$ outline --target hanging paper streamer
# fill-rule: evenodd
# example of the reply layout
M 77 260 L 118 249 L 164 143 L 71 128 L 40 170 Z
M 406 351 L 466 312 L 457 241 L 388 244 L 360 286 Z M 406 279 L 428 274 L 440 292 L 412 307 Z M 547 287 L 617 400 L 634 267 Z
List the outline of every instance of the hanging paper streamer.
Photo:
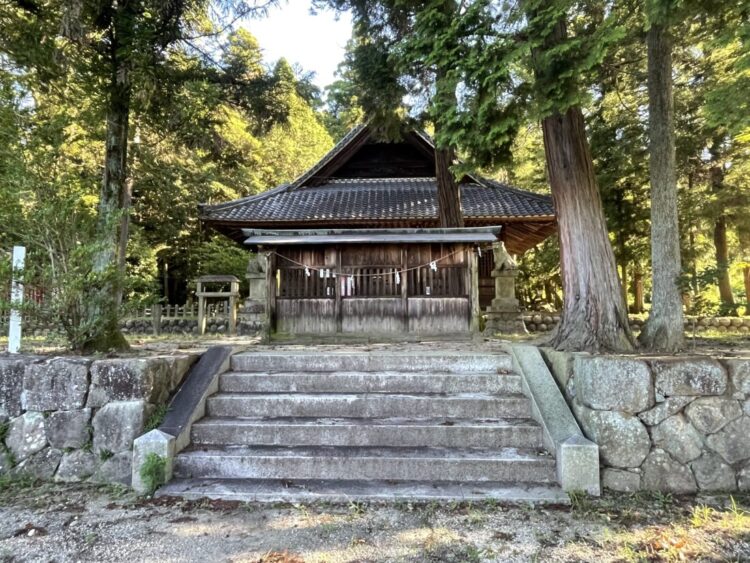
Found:
M 478 255 L 481 259 L 482 255 L 482 252 L 481 247 L 477 247 Z
M 401 282 L 400 275 L 399 271 L 396 271 L 395 274 L 395 281 L 396 285 L 400 285 Z
M 436 261 L 431 261 L 430 264 L 430 269 L 433 271 L 437 271 L 437 266 Z
M 305 275 L 308 277 L 312 276 L 311 275 L 309 268 L 306 265 L 304 271 L 305 271 Z

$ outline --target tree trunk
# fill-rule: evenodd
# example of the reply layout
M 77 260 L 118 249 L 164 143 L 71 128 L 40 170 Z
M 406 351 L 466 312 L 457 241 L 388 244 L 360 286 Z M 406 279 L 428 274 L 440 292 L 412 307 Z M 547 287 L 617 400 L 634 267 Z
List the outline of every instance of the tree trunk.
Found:
M 98 213 L 97 236 L 98 249 L 93 262 L 93 271 L 101 281 L 92 288 L 88 298 L 89 316 L 93 328 L 81 347 L 83 352 L 126 350 L 130 347 L 119 328 L 119 310 L 122 298 L 125 261 L 124 256 L 127 240 L 128 222 L 130 198 L 127 177 L 127 153 L 131 90 L 128 64 L 119 57 L 122 46 L 117 39 L 124 34 L 121 25 L 132 25 L 132 20 L 118 13 L 115 17 L 115 28 L 112 34 L 110 58 L 111 72 L 108 95 L 105 158 Z
M 544 119 L 542 123 L 547 168 L 558 222 L 564 302 L 560 325 L 552 344 L 559 350 L 603 351 L 632 350 L 634 343 L 628 324 L 627 314 L 618 278 L 614 255 L 609 240 L 599 192 L 594 173 L 590 150 L 586 139 L 583 116 L 579 107 L 572 107 L 563 114 L 554 114 Z
M 745 315 L 750 317 L 750 227 L 743 226 L 738 229 L 738 237 L 742 254 L 742 260 L 745 264 L 743 268 L 743 279 L 745 294 Z
M 438 195 L 438 210 L 440 227 L 464 227 L 461 203 L 460 188 L 451 170 L 451 166 L 455 163 L 456 155 L 454 147 L 442 147 L 435 144 L 435 159 L 436 179 Z M 438 70 L 436 80 L 435 111 L 442 112 L 444 108 L 451 108 L 457 106 L 456 91 L 457 84 L 454 79 L 447 77 L 447 73 Z
M 609 237 L 586 134 L 583 115 L 579 106 L 571 106 L 563 112 L 553 110 L 542 121 L 543 138 L 547 169 L 557 220 L 560 246 L 561 274 L 564 301 L 559 326 L 551 343 L 557 350 L 600 351 L 631 351 L 635 344 L 629 325 L 615 260 Z M 559 88 L 566 78 L 559 75 L 559 69 L 550 53 L 560 49 L 567 36 L 565 16 L 560 16 L 550 25 L 537 2 L 527 4 L 530 33 L 542 42 L 532 50 L 535 77 L 540 90 Z
M 728 249 L 726 217 L 722 214 L 715 222 L 713 234 L 717 267 L 718 285 L 721 303 L 721 308 L 722 314 L 736 315 L 736 306 L 731 286 L 731 282 L 729 274 L 729 256 Z
M 720 214 L 715 221 L 713 234 L 717 271 L 717 280 L 721 304 L 721 314 L 727 314 L 736 315 L 737 309 L 732 291 L 729 273 L 729 257 L 727 235 L 727 220 L 725 214 Z M 709 170 L 712 191 L 717 194 L 721 194 L 724 189 L 724 170 L 720 164 L 716 164 Z M 715 154 L 713 159 L 719 159 Z
M 750 266 L 746 265 L 743 269 L 743 277 L 745 292 L 745 302 L 746 300 L 745 309 L 745 315 L 750 317 Z
M 461 207 L 460 188 L 454 177 L 450 167 L 455 160 L 455 151 L 452 149 L 438 149 L 436 146 L 435 155 L 437 188 L 438 192 L 438 199 L 439 221 L 441 227 L 463 227 L 463 217 Z
M 642 314 L 644 311 L 644 298 L 643 273 L 640 264 L 636 264 L 634 272 L 633 287 L 633 312 L 636 314 Z
M 651 247 L 652 269 L 652 305 L 648 319 L 639 337 L 640 343 L 648 349 L 672 352 L 684 346 L 684 320 L 680 286 L 681 264 L 678 219 L 675 150 L 674 117 L 672 85 L 672 38 L 666 26 L 652 23 L 647 35 L 648 63 L 650 184 L 651 188 Z

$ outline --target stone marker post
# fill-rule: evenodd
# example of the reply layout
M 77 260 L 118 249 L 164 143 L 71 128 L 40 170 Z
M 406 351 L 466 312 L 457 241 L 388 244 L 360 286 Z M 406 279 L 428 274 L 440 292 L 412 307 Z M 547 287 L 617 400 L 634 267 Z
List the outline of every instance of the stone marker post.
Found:
M 240 333 L 245 334 L 251 334 L 265 330 L 267 323 L 267 278 L 268 260 L 265 254 L 259 253 L 252 255 L 249 261 L 246 276 L 249 288 L 248 296 L 240 310 Z
M 23 283 L 17 277 L 22 273 L 24 268 L 26 251 L 25 247 L 19 246 L 13 246 L 12 260 L 13 278 L 11 289 L 11 300 L 12 308 L 10 313 L 9 326 L 9 336 L 8 351 L 12 354 L 20 353 L 22 329 L 22 316 L 19 307 L 23 303 L 24 291 Z
M 490 334 L 497 333 L 526 333 L 526 329 L 521 316 L 519 304 L 515 296 L 515 280 L 518 274 L 518 267 L 516 262 L 506 250 L 503 242 L 495 242 L 493 246 L 494 261 L 495 265 L 491 274 L 495 282 L 495 296 L 486 312 L 487 320 L 484 331 Z

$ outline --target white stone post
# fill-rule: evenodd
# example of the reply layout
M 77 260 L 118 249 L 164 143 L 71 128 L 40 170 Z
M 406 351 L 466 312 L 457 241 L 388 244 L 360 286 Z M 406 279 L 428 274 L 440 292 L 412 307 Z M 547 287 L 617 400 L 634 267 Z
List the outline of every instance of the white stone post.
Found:
M 11 308 L 9 324 L 9 338 L 8 351 L 12 354 L 20 353 L 22 330 L 22 316 L 19 307 L 23 303 L 24 291 L 23 283 L 17 277 L 24 269 L 26 249 L 21 246 L 13 246 L 12 263 L 13 276 L 11 288 Z

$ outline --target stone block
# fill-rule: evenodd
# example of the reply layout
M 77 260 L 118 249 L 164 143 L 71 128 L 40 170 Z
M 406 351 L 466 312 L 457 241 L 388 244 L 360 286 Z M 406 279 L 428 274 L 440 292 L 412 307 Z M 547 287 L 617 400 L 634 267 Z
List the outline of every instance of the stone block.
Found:
M 655 448 L 647 457 L 642 466 L 642 489 L 652 491 L 661 491 L 679 494 L 688 494 L 697 492 L 697 484 L 691 470 L 686 466 L 676 461 L 663 450 Z
M 42 480 L 51 480 L 55 474 L 63 455 L 61 450 L 53 448 L 46 448 L 28 457 L 14 467 L 12 473 L 16 475 L 27 475 Z
M 738 489 L 742 491 L 750 491 L 750 463 L 748 463 L 738 472 L 737 477 L 737 481 Z
M 602 488 L 619 492 L 635 492 L 640 490 L 641 476 L 638 472 L 612 468 L 603 468 L 602 473 Z
M 111 402 L 137 400 L 142 399 L 149 403 L 158 404 L 165 400 L 169 392 L 170 380 L 170 373 L 167 361 L 162 357 L 145 358 L 113 359 L 95 361 L 91 366 L 91 385 L 87 403 L 88 407 L 101 407 Z
M 611 466 L 621 468 L 632 468 L 640 466 L 648 454 L 651 447 L 651 441 L 647 430 L 638 418 L 615 411 L 597 411 L 588 409 L 584 407 L 577 407 L 576 412 L 587 436 L 599 446 L 600 456 L 604 463 Z
M 599 473 L 599 451 L 597 445 L 579 435 L 566 440 L 557 446 L 556 456 L 558 481 L 562 489 L 567 492 L 576 491 L 584 491 L 591 495 L 597 496 L 601 495 Z
M 10 421 L 6 438 L 6 445 L 12 454 L 16 462 L 20 462 L 35 453 L 42 450 L 47 444 L 45 429 L 45 420 L 43 414 L 38 412 L 28 412 L 23 415 L 16 418 Z
M 654 444 L 667 452 L 678 461 L 682 463 L 690 462 L 700 456 L 702 452 L 703 444 L 701 435 L 685 418 L 682 414 L 678 414 L 664 420 L 652 429 L 652 439 Z
M 157 429 L 151 431 L 137 439 L 134 443 L 132 457 L 132 471 L 131 486 L 136 492 L 143 493 L 148 492 L 147 487 L 141 476 L 141 470 L 150 453 L 156 454 L 165 461 L 164 474 L 163 479 L 165 483 L 172 479 L 174 460 L 176 451 L 175 446 L 175 437 L 165 433 Z
M 83 448 L 92 438 L 90 431 L 91 409 L 86 408 L 81 410 L 57 411 L 50 413 L 45 422 L 45 427 L 47 438 L 51 446 L 55 448 L 64 449 L 72 448 L 75 449 Z
M 99 466 L 91 479 L 93 482 L 106 484 L 115 483 L 128 486 L 131 484 L 132 464 L 132 451 L 124 451 L 114 455 Z
M 710 396 L 724 394 L 727 388 L 727 374 L 719 362 L 710 358 L 665 358 L 651 361 L 651 365 L 655 377 L 656 391 L 665 396 L 679 395 L 692 396 L 699 396 L 703 395 Z
M 27 365 L 24 375 L 24 389 L 22 397 L 23 409 L 39 411 L 79 409 L 84 406 L 89 386 L 89 360 L 78 358 L 55 358 L 42 363 L 35 363 Z
M 134 440 L 142 433 L 146 419 L 146 411 L 147 405 L 143 400 L 137 401 L 127 401 L 110 403 L 99 409 L 93 418 L 93 451 L 98 454 L 105 452 L 117 453 L 131 449 Z
M 179 355 L 165 356 L 164 359 L 167 363 L 169 375 L 169 386 L 168 391 L 170 392 L 177 388 L 182 382 L 187 373 L 192 366 L 198 359 L 200 355 L 194 354 L 187 354 L 183 355 Z
M 98 463 L 98 458 L 91 452 L 83 450 L 75 450 L 62 456 L 55 478 L 56 481 L 65 482 L 80 482 L 85 480 L 92 476 L 96 470 Z
M 730 466 L 723 462 L 721 458 L 714 454 L 706 452 L 702 456 L 691 463 L 691 467 L 697 483 L 700 490 L 712 492 L 719 491 L 731 491 L 736 490 L 737 486 L 734 470 Z
M 728 464 L 733 464 L 750 458 L 750 417 L 744 414 L 743 416 L 731 422 L 718 432 L 709 436 L 706 442 L 709 448 L 718 453 Z
M 23 376 L 27 360 L 20 358 L 10 357 L 0 358 L 0 415 L 10 418 L 17 417 L 22 413 L 21 398 L 23 387 Z
M 576 379 L 577 398 L 586 406 L 598 410 L 613 410 L 634 414 L 650 408 L 654 403 L 654 392 L 650 369 L 644 361 L 626 358 L 602 356 L 577 356 L 574 361 L 574 372 Z
M 675 396 L 667 398 L 651 409 L 638 415 L 641 420 L 646 424 L 650 426 L 654 426 L 671 416 L 681 411 L 686 406 L 696 399 L 696 397 Z
M 740 403 L 736 400 L 718 397 L 703 397 L 697 399 L 688 406 L 685 410 L 685 414 L 697 430 L 705 434 L 711 434 L 720 430 L 730 422 L 742 416 L 743 411 Z
M 750 359 L 729 359 L 724 361 L 724 363 L 727 367 L 728 373 L 731 380 L 736 391 L 746 394 L 750 394 Z
M 552 374 L 560 387 L 564 392 L 567 387 L 568 382 L 573 374 L 573 365 L 575 357 L 573 353 L 562 351 L 558 351 L 551 348 L 540 348 L 546 363 L 549 367 Z
M 4 449 L 0 449 L 0 477 L 6 475 L 10 474 L 13 468 L 13 461 L 11 456 Z

